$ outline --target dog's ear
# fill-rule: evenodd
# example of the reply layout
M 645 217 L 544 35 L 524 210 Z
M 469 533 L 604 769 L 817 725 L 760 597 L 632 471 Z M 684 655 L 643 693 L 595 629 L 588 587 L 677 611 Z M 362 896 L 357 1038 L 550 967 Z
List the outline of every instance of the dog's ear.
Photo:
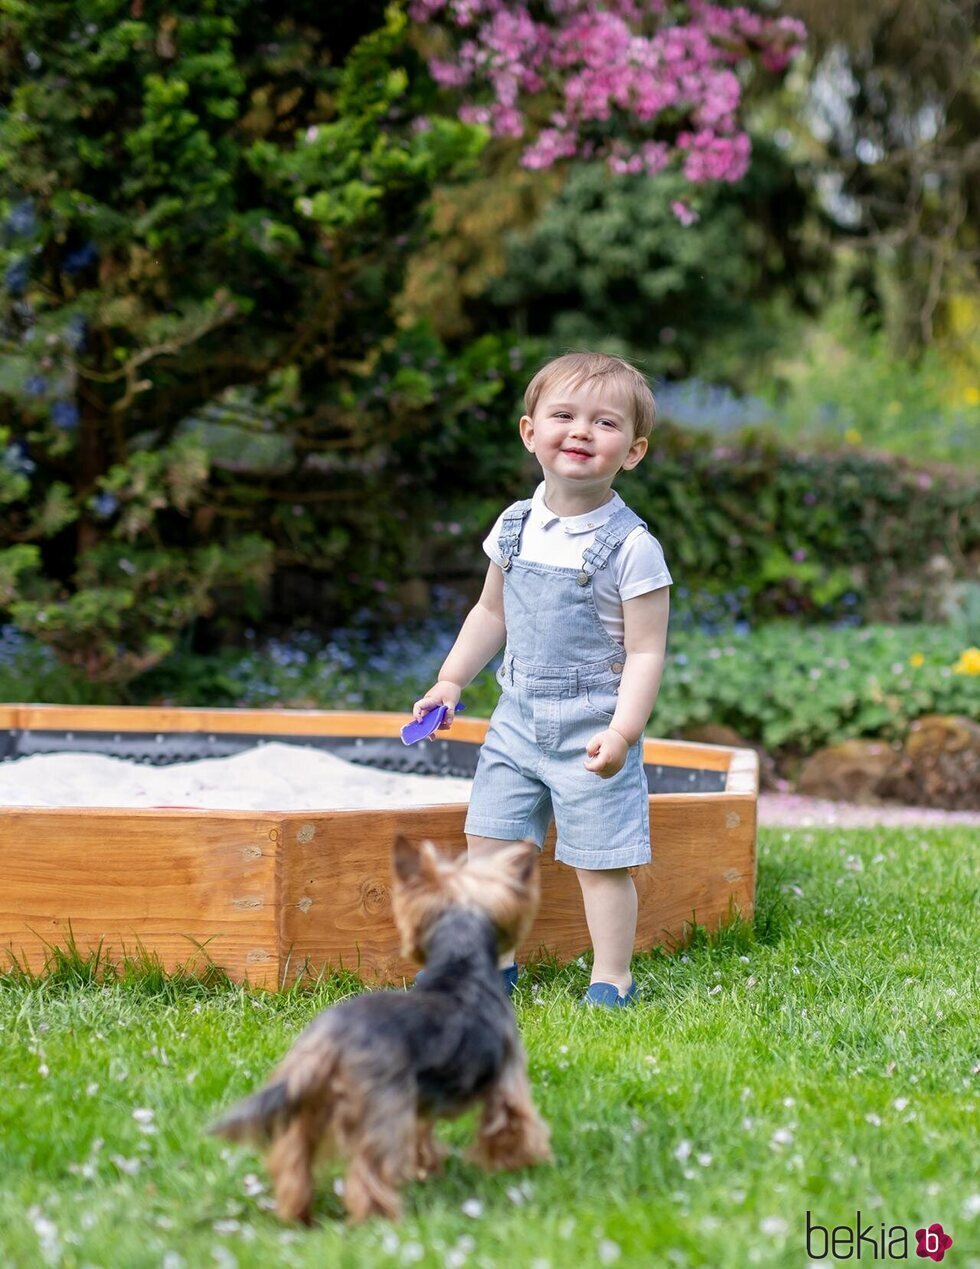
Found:
M 402 883 L 416 881 L 423 877 L 434 879 L 439 875 L 441 856 L 432 841 L 424 840 L 416 847 L 404 835 L 399 834 L 395 840 L 393 848 L 393 869 L 395 878 Z
M 423 840 L 420 846 L 419 852 L 420 870 L 432 879 L 438 878 L 440 871 L 440 866 L 443 862 L 443 857 L 435 845 L 431 840 Z
M 394 876 L 401 882 L 408 882 L 418 877 L 420 870 L 420 860 L 419 849 L 414 845 L 402 834 L 398 834 L 394 841 L 392 859 Z
M 522 885 L 526 885 L 531 881 L 538 864 L 538 849 L 536 843 L 530 840 L 524 840 L 507 848 L 505 856 L 505 863 L 515 880 Z

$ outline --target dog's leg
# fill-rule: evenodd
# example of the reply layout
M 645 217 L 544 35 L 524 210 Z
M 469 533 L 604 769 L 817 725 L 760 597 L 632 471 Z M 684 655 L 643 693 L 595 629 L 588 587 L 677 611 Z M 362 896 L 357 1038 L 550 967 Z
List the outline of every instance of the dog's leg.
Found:
M 308 1225 L 312 1224 L 313 1174 L 313 1162 L 318 1134 L 307 1112 L 291 1117 L 281 1133 L 277 1134 L 267 1155 L 267 1166 L 273 1183 L 278 1216 L 285 1221 L 298 1221 Z
M 350 1125 L 347 1134 L 350 1153 L 350 1163 L 344 1186 L 344 1203 L 354 1224 L 376 1215 L 397 1221 L 401 1214 L 400 1187 L 412 1178 L 416 1151 L 415 1089 L 385 1089 L 365 1100 L 365 1112 L 359 1124 Z
M 508 1061 L 498 1080 L 487 1094 L 477 1138 L 467 1156 L 488 1170 L 516 1169 L 551 1160 L 550 1131 L 534 1107 L 526 1071 L 526 1061 L 522 1050 L 517 1050 Z
M 433 1138 L 433 1121 L 420 1117 L 417 1122 L 416 1141 L 416 1173 L 419 1180 L 442 1172 L 444 1162 L 450 1153 L 449 1148 Z

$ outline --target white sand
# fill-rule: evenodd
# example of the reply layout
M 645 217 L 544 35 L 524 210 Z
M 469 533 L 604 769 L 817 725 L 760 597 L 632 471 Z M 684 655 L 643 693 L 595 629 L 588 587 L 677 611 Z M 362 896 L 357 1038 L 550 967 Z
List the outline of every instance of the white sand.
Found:
M 467 802 L 471 786 L 470 779 L 393 773 L 356 765 L 316 748 L 273 742 L 228 757 L 200 760 L 157 767 L 107 756 L 70 752 L 29 756 L 0 764 L 0 806 L 179 807 L 254 810 L 303 810 L 358 808 Z
M 429 805 L 466 802 L 470 794 L 470 779 L 393 773 L 352 764 L 316 748 L 272 742 L 232 756 L 156 767 L 106 756 L 72 752 L 31 756 L 0 764 L 0 806 L 171 807 L 287 811 Z M 853 827 L 878 825 L 921 826 L 948 824 L 980 825 L 980 812 L 952 812 L 900 805 L 860 806 L 783 794 L 763 794 L 759 798 L 759 824 L 766 826 L 818 827 L 823 826 Z

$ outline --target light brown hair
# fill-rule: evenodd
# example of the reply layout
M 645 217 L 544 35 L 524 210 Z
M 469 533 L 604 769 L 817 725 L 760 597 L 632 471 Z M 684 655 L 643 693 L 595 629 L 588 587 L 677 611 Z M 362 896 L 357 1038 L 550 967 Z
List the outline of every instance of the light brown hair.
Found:
M 647 380 L 637 368 L 622 358 L 599 353 L 571 352 L 550 361 L 537 371 L 526 388 L 524 399 L 526 415 L 532 416 L 544 391 L 554 383 L 563 382 L 574 388 L 593 380 L 613 382 L 624 391 L 632 417 L 634 438 L 649 436 L 656 421 L 656 407 L 654 397 Z

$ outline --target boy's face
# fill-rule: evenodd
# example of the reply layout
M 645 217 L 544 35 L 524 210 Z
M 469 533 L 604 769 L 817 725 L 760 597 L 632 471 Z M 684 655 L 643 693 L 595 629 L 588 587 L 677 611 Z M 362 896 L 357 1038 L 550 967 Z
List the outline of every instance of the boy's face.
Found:
M 648 447 L 647 438 L 634 438 L 632 414 L 624 392 L 615 385 L 591 380 L 576 388 L 559 381 L 548 386 L 542 394 L 532 416 L 523 416 L 520 423 L 521 437 L 527 449 L 536 456 L 545 474 L 577 486 L 610 486 L 618 471 L 632 469 L 640 462 Z

